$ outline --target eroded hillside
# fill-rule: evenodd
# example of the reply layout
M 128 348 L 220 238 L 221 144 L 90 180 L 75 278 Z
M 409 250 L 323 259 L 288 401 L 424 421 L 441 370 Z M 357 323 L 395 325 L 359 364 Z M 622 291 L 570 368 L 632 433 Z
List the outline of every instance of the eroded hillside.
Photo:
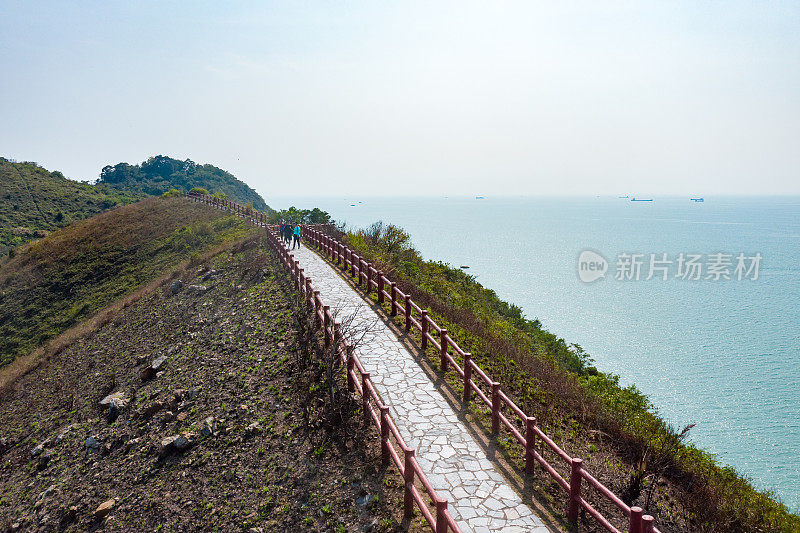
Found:
M 315 359 L 315 341 L 309 335 L 279 265 L 265 252 L 259 237 L 251 237 L 200 265 L 193 265 L 126 308 L 95 332 L 90 332 L 19 379 L 0 401 L 0 529 L 40 531 L 58 530 L 161 531 L 383 531 L 395 529 L 402 510 L 400 480 L 395 472 L 382 470 L 378 442 L 347 398 L 333 413 L 320 386 L 323 370 Z

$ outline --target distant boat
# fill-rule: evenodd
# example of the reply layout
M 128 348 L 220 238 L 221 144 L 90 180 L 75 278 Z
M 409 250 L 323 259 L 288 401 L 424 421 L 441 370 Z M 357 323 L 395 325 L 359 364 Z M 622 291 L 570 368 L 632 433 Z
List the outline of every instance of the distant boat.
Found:
M 353 207 L 357 204 L 350 204 L 351 207 Z
M 485 197 L 483 196 L 476 196 L 475 199 L 485 199 Z
M 690 198 L 691 201 L 698 202 L 704 202 L 704 198 L 700 197 L 702 198 Z
M 625 195 L 623 196 L 618 196 L 618 198 L 623 199 L 628 199 L 629 197 L 629 195 Z
M 463 269 L 469 269 L 470 267 L 466 265 L 461 265 L 460 268 Z
M 635 198 L 631 198 L 631 201 L 634 202 L 651 202 L 654 200 L 652 199 L 638 199 L 634 197 Z

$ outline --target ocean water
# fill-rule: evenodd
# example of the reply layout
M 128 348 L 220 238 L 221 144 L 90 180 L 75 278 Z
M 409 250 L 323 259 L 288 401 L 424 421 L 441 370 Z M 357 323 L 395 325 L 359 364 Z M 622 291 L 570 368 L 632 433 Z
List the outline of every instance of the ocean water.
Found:
M 295 197 L 269 199 L 274 208 L 319 206 L 338 220 L 359 228 L 379 219 L 405 228 L 424 257 L 470 267 L 468 272 L 504 299 L 520 306 L 529 318 L 538 318 L 546 329 L 589 351 L 599 369 L 619 374 L 623 384 L 635 383 L 652 401 L 662 416 L 678 428 L 694 422 L 689 439 L 751 479 L 758 488 L 773 490 L 794 512 L 800 509 L 800 198 L 706 197 L 702 204 L 683 198 L 657 198 L 652 202 L 634 202 L 618 198 L 329 198 Z M 607 260 L 606 275 L 588 284 L 579 277 L 578 258 L 587 249 Z M 679 254 L 695 254 L 702 271 L 700 280 L 682 279 L 678 272 Z M 639 279 L 631 273 L 633 261 L 620 254 L 642 254 Z M 655 263 L 653 278 L 648 280 L 651 254 L 673 263 Z M 736 272 L 740 252 L 745 270 Z

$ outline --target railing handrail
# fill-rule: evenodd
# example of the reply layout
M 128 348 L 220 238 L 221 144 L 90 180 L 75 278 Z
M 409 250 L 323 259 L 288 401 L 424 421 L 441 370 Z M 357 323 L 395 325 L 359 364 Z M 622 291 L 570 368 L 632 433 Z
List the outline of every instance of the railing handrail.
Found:
M 490 395 L 485 394 L 473 380 L 455 362 L 448 352 L 449 347 L 463 357 L 465 352 L 451 336 L 447 335 L 445 343 L 437 342 L 431 331 L 439 335 L 445 330 L 428 317 L 428 311 L 416 304 L 410 296 L 401 292 L 390 279 L 380 274 L 381 281 L 386 285 L 395 285 L 391 313 L 394 317 L 398 311 L 397 296 L 402 295 L 405 305 L 406 332 L 413 326 L 421 333 L 420 349 L 425 350 L 429 343 L 441 353 L 441 369 L 446 373 L 449 362 L 464 381 L 464 398 L 468 404 L 471 391 L 475 391 L 479 397 L 492 411 L 492 433 L 498 434 L 501 422 L 525 449 L 525 473 L 532 473 L 534 462 L 539 463 L 569 495 L 568 520 L 576 523 L 579 507 L 584 509 L 609 531 L 619 531 L 589 503 L 580 496 L 581 479 L 586 479 L 597 492 L 609 500 L 629 518 L 629 530 L 644 533 L 661 533 L 653 526 L 653 516 L 643 514 L 641 508 L 628 506 L 613 492 L 583 469 L 581 460 L 571 457 L 537 426 L 534 418 L 530 417 L 503 392 L 498 383 L 493 381 L 473 360 L 469 361 L 470 371 L 475 371 L 484 383 L 492 388 Z M 359 287 L 364 276 L 362 266 L 366 262 L 345 244 L 315 229 L 315 225 L 304 225 L 305 231 L 314 245 L 335 264 L 358 279 Z M 553 452 L 567 463 L 572 471 L 568 482 L 534 449 L 537 436 Z M 525 438 L 499 410 L 504 403 L 526 426 Z M 367 273 L 376 270 L 368 263 Z M 413 314 L 415 310 L 421 319 L 416 320 Z M 367 293 L 371 291 L 370 283 L 367 283 Z M 379 293 L 379 302 L 383 302 L 382 294 Z
M 258 226 L 267 229 L 268 241 L 292 277 L 297 291 L 304 296 L 304 302 L 314 308 L 315 325 L 322 329 L 326 347 L 332 342 L 338 343 L 336 349 L 341 363 L 346 365 L 347 384 L 349 392 L 357 392 L 361 396 L 365 420 L 374 422 L 381 435 L 382 459 L 384 463 L 393 462 L 404 479 L 404 517 L 410 519 L 415 503 L 434 533 L 462 532 L 447 508 L 447 500 L 438 495 L 415 459 L 415 451 L 408 447 L 382 401 L 372 381 L 352 347 L 343 336 L 336 337 L 336 333 L 341 326 L 324 303 L 318 291 L 313 290 L 312 280 L 306 277 L 283 242 L 275 234 L 274 225 L 269 225 L 265 214 L 228 200 L 199 193 L 184 192 L 183 196 L 221 209 L 228 210 Z M 435 514 L 430 511 L 415 484 L 417 479 L 433 503 Z M 398 454 L 391 442 L 390 435 L 394 438 L 403 455 Z M 378 407 L 378 412 L 373 408 L 373 404 Z

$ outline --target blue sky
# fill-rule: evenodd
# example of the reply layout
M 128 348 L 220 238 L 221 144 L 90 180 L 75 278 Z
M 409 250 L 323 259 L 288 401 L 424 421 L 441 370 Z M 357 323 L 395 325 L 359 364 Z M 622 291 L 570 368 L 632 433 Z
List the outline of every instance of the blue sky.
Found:
M 94 179 L 105 164 L 141 161 L 155 153 L 212 163 L 232 172 L 265 195 L 410 194 L 800 194 L 800 3 L 796 2 L 330 2 L 0 2 L 0 156 L 33 161 L 77 179 Z

